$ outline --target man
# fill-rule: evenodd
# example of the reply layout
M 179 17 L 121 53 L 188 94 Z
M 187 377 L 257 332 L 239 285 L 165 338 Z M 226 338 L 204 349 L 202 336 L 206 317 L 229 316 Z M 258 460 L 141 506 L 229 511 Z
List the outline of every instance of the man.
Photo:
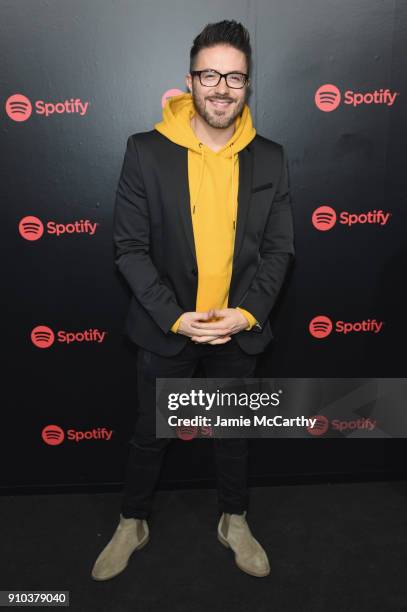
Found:
M 147 519 L 151 511 L 152 497 L 169 440 L 155 437 L 155 378 L 192 377 L 198 365 L 202 364 L 208 377 L 254 377 L 257 354 L 264 351 L 272 336 L 269 319 L 294 252 L 293 228 L 286 159 L 282 145 L 256 134 L 247 102 L 251 56 L 249 34 L 243 26 L 232 20 L 209 25 L 195 38 L 190 57 L 190 72 L 185 77 L 189 92 L 168 99 L 163 112 L 163 119 L 153 130 L 129 136 L 117 192 L 114 225 L 117 265 L 133 292 L 126 324 L 128 336 L 137 346 L 138 410 L 127 469 L 119 524 L 111 540 L 99 555 L 92 570 L 92 577 L 97 580 L 107 580 L 124 570 L 132 553 L 145 545 L 150 537 Z M 218 540 L 233 551 L 236 564 L 244 572 L 260 577 L 268 575 L 270 570 L 267 554 L 252 534 L 246 519 L 248 505 L 247 470 L 247 439 L 214 438 L 220 519 L 217 530 Z

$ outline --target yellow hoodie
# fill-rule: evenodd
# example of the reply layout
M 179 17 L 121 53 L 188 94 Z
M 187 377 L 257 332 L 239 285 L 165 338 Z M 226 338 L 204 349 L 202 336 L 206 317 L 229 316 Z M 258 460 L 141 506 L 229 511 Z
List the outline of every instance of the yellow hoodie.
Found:
M 195 113 L 191 93 L 184 93 L 168 99 L 163 110 L 163 120 L 154 125 L 155 129 L 177 144 L 188 148 L 188 174 L 191 212 L 198 269 L 198 286 L 196 302 L 196 312 L 202 312 L 211 309 L 227 309 L 231 277 L 238 201 L 239 167 L 238 153 L 255 137 L 256 131 L 253 126 L 249 106 L 245 104 L 243 111 L 235 120 L 235 132 L 227 143 L 217 152 L 200 142 L 192 128 L 190 122 Z M 257 321 L 252 314 L 239 307 L 250 325 L 245 329 L 250 330 Z M 180 316 L 170 329 L 176 334 L 179 324 Z

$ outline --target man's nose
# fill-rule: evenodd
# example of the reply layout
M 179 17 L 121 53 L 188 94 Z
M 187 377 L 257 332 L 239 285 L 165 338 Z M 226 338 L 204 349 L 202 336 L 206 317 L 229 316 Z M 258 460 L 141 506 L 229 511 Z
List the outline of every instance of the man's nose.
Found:
M 226 83 L 226 77 L 221 77 L 220 81 L 217 86 L 216 88 L 216 92 L 224 95 L 229 93 L 229 89 Z

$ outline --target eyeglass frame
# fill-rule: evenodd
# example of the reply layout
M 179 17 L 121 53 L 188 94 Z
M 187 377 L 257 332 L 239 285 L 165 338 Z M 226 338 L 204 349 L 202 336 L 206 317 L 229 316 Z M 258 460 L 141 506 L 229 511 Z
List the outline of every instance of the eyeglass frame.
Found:
M 199 76 L 199 80 L 201 85 L 207 87 L 217 87 L 224 76 L 225 82 L 226 86 L 235 89 L 242 89 L 249 83 L 250 79 L 248 74 L 237 71 L 233 71 L 223 74 L 213 69 L 205 69 L 201 70 L 194 70 L 190 72 L 191 76 Z M 201 78 L 201 72 L 210 72 L 215 73 L 219 75 L 219 79 L 216 85 L 206 85 L 202 83 Z M 228 85 L 227 80 L 227 76 L 231 74 L 239 74 L 245 77 L 245 81 L 241 87 L 232 87 Z

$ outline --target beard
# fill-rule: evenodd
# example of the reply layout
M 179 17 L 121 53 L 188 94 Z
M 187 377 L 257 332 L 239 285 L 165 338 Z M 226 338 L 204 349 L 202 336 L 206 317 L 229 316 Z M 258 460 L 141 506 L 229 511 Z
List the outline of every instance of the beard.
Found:
M 247 97 L 247 91 L 243 98 L 237 101 L 227 95 L 228 96 L 218 96 L 213 94 L 207 96 L 198 94 L 194 87 L 191 92 L 194 106 L 196 113 L 206 121 L 211 127 L 220 129 L 227 128 L 234 123 L 235 119 L 240 115 L 243 110 Z M 208 101 L 212 98 L 222 100 L 231 100 L 231 104 L 224 108 L 216 108 Z

